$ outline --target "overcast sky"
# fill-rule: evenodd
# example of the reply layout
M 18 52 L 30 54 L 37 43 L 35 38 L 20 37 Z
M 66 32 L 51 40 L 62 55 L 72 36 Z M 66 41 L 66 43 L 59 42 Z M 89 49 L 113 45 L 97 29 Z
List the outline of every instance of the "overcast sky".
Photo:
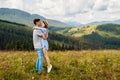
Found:
M 86 23 L 92 22 L 95 21 L 100 21 L 111 20 L 115 20 L 120 19 L 120 0 L 0 0 L 0 8 L 14 8 L 22 10 L 29 12 L 33 14 L 38 14 L 50 19 L 51 19 L 59 20 L 63 22 L 73 21 L 85 24 Z

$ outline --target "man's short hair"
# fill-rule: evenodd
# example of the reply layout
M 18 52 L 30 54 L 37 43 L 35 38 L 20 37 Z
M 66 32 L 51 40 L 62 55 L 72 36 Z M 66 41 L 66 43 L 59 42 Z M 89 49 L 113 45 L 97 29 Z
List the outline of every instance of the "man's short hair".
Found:
M 36 26 L 36 22 L 40 21 L 40 19 L 34 19 L 33 21 Z

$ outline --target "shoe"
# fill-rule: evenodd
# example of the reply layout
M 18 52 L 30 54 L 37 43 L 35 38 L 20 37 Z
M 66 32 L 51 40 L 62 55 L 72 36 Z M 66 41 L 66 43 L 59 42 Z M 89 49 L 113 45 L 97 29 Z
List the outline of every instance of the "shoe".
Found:
M 49 73 L 51 71 L 52 67 L 51 63 L 49 68 L 47 65 L 47 72 Z
M 40 71 L 38 71 L 38 74 L 42 74 L 42 72 Z

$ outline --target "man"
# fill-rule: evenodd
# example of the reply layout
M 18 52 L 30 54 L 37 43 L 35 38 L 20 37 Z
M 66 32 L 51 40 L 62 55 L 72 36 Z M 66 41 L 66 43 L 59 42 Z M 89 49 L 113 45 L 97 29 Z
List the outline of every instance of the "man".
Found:
M 43 57 L 43 52 L 42 45 L 42 41 L 40 37 L 44 38 L 45 39 L 48 37 L 39 30 L 35 29 L 33 31 L 33 41 L 34 47 L 37 52 L 38 56 L 38 58 L 36 62 L 36 72 L 37 70 L 40 75 L 42 71 Z M 33 27 L 37 27 L 36 28 L 40 26 L 40 19 L 34 19 L 34 22 L 35 26 Z

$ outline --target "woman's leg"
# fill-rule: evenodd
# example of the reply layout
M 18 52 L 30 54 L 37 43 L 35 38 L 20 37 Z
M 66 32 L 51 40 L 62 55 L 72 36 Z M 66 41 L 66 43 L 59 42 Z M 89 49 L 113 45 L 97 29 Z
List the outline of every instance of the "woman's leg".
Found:
M 49 59 L 47 50 L 44 48 L 43 49 L 44 57 L 47 63 L 47 66 L 50 67 L 50 59 Z

